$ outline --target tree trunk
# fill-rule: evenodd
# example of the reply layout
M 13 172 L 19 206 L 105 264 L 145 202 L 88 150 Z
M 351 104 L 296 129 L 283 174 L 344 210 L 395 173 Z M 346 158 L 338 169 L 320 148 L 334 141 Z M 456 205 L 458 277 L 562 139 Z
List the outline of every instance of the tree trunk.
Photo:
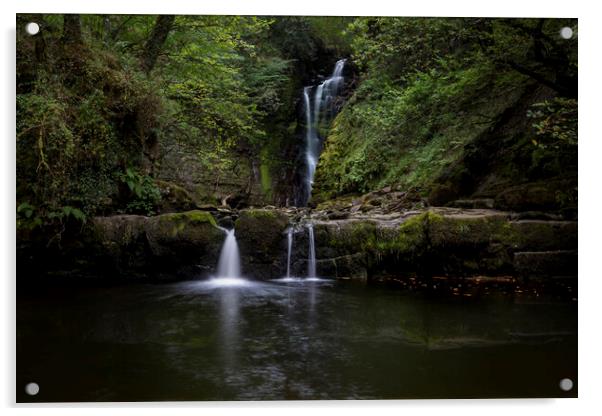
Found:
M 142 58 L 142 65 L 143 69 L 147 74 L 151 72 L 156 63 L 158 57 L 161 51 L 163 45 L 167 37 L 173 26 L 175 16 L 171 15 L 159 15 L 157 18 L 151 34 L 144 47 Z
M 63 34 L 62 38 L 64 43 L 72 43 L 81 44 L 82 42 L 81 23 L 79 14 L 64 14 L 63 17 Z

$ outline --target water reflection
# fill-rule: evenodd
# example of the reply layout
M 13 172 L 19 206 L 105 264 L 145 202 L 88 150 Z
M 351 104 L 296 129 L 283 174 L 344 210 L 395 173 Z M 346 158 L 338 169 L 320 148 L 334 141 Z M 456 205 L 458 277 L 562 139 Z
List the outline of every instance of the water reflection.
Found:
M 567 377 L 576 379 L 576 304 L 518 303 L 508 299 L 477 302 L 454 298 L 439 299 L 405 292 L 342 284 L 326 280 L 289 279 L 266 282 L 215 279 L 166 285 L 137 285 L 113 288 L 58 291 L 18 299 L 17 382 L 35 380 L 46 387 L 33 400 L 204 400 L 398 398 L 407 397 L 542 396 L 558 394 L 558 380 Z
M 239 320 L 240 305 L 239 300 L 240 295 L 238 289 L 234 287 L 224 287 L 218 290 L 217 296 L 219 297 L 220 339 L 218 343 L 224 364 L 224 370 L 227 375 L 237 368 L 237 353 L 240 335 Z
M 306 303 L 308 307 L 308 325 L 312 326 L 316 318 L 316 305 L 318 301 L 318 295 L 320 286 L 333 284 L 336 282 L 332 279 L 330 279 L 315 277 L 283 277 L 285 278 L 273 279 L 270 281 L 279 284 L 286 284 L 287 290 L 287 297 L 289 306 L 295 305 L 291 298 L 291 290 L 295 289 L 298 293 L 299 289 L 307 293 L 307 301 Z

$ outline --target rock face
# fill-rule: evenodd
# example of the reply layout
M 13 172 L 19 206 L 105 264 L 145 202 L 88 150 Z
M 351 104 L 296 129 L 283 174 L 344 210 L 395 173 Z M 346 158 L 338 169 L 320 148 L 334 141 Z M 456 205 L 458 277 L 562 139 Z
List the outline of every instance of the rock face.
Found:
M 572 210 L 576 211 L 577 187 L 576 179 L 572 180 L 563 179 L 565 180 L 550 180 L 534 183 L 523 184 L 510 187 L 497 195 L 495 199 L 495 207 L 502 210 L 524 211 L 532 210 L 543 211 L 551 211 L 555 210 L 562 211 Z
M 576 277 L 577 221 L 515 220 L 512 214 L 491 210 L 462 210 L 447 208 L 435 208 L 426 211 L 392 216 L 377 216 L 339 220 L 316 221 L 315 226 L 318 274 L 332 276 L 343 279 L 368 280 L 378 280 L 390 278 L 441 276 L 459 277 L 474 276 L 513 276 L 526 279 L 553 277 Z
M 577 274 L 577 221 L 533 219 L 534 215 L 521 215 L 488 209 L 433 208 L 384 214 L 358 211 L 342 216 L 333 216 L 325 212 L 312 212 L 318 276 L 366 282 L 394 279 L 441 277 L 511 276 L 520 279 L 574 278 Z M 212 212 L 198 210 L 147 217 L 128 215 L 95 218 L 86 228 L 82 236 L 58 249 L 49 248 L 28 250 L 24 239 L 18 241 L 19 268 L 37 264 L 42 271 L 52 270 L 77 277 L 93 274 L 103 277 L 158 279 L 186 279 L 207 277 L 214 272 L 225 235 L 217 225 L 214 215 L 234 227 L 241 255 L 243 275 L 259 280 L 285 276 L 287 264 L 287 228 L 294 227 L 291 269 L 292 276 L 307 276 L 309 249 L 307 222 L 311 220 L 302 212 L 278 209 L 247 209 L 242 211 Z M 27 253 L 44 253 L 34 258 Z
M 178 278 L 191 278 L 206 277 L 214 272 L 225 235 L 210 212 L 196 210 L 182 213 L 174 213 L 148 217 L 128 215 L 96 218 L 93 223 L 94 242 L 98 247 L 98 259 L 103 265 L 122 275 L 149 277 L 153 279 L 171 276 Z M 278 210 L 268 209 L 249 209 L 240 211 L 237 219 L 234 223 L 236 236 L 241 254 L 243 274 L 252 278 L 265 279 L 282 276 L 286 268 L 286 261 L 285 231 L 289 223 L 289 217 Z M 232 222 L 232 217 L 223 217 Z
M 150 250 L 146 236 L 145 229 L 148 218 L 143 216 L 131 215 L 119 215 L 121 216 L 101 217 L 95 218 L 92 225 L 92 244 L 97 247 L 95 251 L 103 268 L 112 269 L 118 273 L 131 273 L 137 271 L 143 271 L 148 264 L 148 254 Z
M 172 144 L 173 149 L 162 149 L 163 155 L 162 163 L 158 172 L 159 182 L 172 184 L 171 189 L 182 195 L 184 191 L 200 204 L 218 204 L 225 200 L 229 206 L 235 207 L 253 204 L 264 204 L 272 202 L 261 188 L 261 173 L 251 158 L 242 157 L 234 152 L 226 151 L 225 159 L 205 160 L 210 156 L 203 153 L 204 150 L 193 151 L 176 143 Z M 168 207 L 171 201 L 178 196 L 173 193 L 166 198 Z M 222 165 L 227 162 L 227 166 Z
M 199 205 L 192 194 L 184 188 L 176 184 L 165 181 L 157 180 L 156 184 L 160 191 L 161 195 L 161 202 L 158 208 L 160 213 L 180 212 L 198 209 Z
M 154 278 L 168 277 L 188 278 L 208 275 L 214 268 L 218 257 L 224 234 L 216 225 L 214 218 L 210 213 L 196 210 L 182 213 L 174 213 L 150 217 L 127 215 L 95 218 L 92 225 L 93 243 L 97 248 L 96 259 L 101 267 L 126 276 Z
M 240 215 L 235 224 L 235 234 L 237 238 L 241 254 L 243 274 L 263 279 L 281 277 L 286 272 L 286 237 L 284 233 L 289 224 L 289 217 L 278 210 L 270 209 L 249 209 L 240 211 Z

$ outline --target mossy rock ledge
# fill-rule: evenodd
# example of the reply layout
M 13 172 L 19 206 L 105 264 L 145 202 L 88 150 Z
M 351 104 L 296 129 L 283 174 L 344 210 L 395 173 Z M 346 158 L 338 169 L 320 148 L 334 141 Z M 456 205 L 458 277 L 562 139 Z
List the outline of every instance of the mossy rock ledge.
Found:
M 519 219 L 515 214 L 489 209 L 461 209 L 448 207 L 380 214 L 355 212 L 345 218 L 331 219 L 317 211 L 312 212 L 318 275 L 344 280 L 355 280 L 365 282 L 416 277 L 441 277 L 510 276 L 520 279 L 575 278 L 577 274 L 577 222 L 565 220 Z M 213 215 L 208 211 L 194 210 L 151 217 L 132 215 L 97 217 L 88 222 L 82 234 L 64 235 L 60 249 L 47 246 L 43 239 L 19 238 L 17 254 L 28 276 L 41 272 L 78 278 L 94 276 L 101 278 L 157 280 L 205 278 L 214 273 L 225 234 L 217 225 Z M 246 209 L 240 211 L 234 224 L 241 255 L 243 275 L 256 279 L 269 279 L 285 276 L 287 264 L 287 231 L 292 222 L 296 222 L 291 263 L 291 275 L 306 276 L 309 243 L 306 217 L 301 218 L 284 209 Z
M 512 214 L 500 211 L 484 209 L 469 209 L 434 208 L 427 210 L 389 216 L 364 216 L 339 220 L 318 220 L 314 224 L 318 274 L 337 278 L 366 281 L 435 276 L 457 277 L 480 276 L 510 276 L 522 279 L 576 277 L 577 221 L 515 220 Z M 296 259 L 297 270 L 305 265 L 304 259 Z M 546 262 L 556 266 L 547 268 L 541 265 Z M 528 258 L 538 258 L 537 262 L 524 261 Z M 302 249 L 300 255 L 306 256 Z
M 275 209 L 247 209 L 241 211 L 239 216 L 235 223 L 235 234 L 238 242 L 241 255 L 243 274 L 259 279 L 282 277 L 286 271 L 286 261 L 287 249 L 285 232 L 289 225 L 289 218 L 285 213 Z
M 93 240 L 98 248 L 98 258 L 100 266 L 126 277 L 145 277 L 151 279 L 170 277 L 175 278 L 191 278 L 208 276 L 214 269 L 225 234 L 217 226 L 215 220 L 209 212 L 194 210 L 181 213 L 173 213 L 149 217 L 125 215 L 106 217 L 98 217 L 93 220 L 92 229 Z

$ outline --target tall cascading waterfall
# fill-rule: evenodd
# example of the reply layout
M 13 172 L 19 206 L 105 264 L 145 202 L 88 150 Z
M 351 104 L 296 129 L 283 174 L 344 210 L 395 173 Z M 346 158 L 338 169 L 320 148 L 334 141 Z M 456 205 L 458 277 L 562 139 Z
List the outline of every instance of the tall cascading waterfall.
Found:
M 316 261 L 315 246 L 314 233 L 313 224 L 309 223 L 308 226 L 309 245 L 308 266 L 308 270 L 307 277 L 312 278 L 317 277 L 316 270 Z
M 304 181 L 304 187 L 299 205 L 306 206 L 311 196 L 315 172 L 322 147 L 322 139 L 320 136 L 320 122 L 328 121 L 332 116 L 334 112 L 334 101 L 338 93 L 344 79 L 342 75 L 346 59 L 340 59 L 336 64 L 331 76 L 315 88 L 313 99 L 313 106 L 310 97 L 311 90 L 315 87 L 305 87 L 303 92 L 304 100 L 304 109 L 306 117 L 306 144 L 305 161 L 306 165 Z
M 286 278 L 290 278 L 291 257 L 293 240 L 293 227 L 289 227 L 287 233 L 287 240 L 288 245 L 287 258 L 287 269 Z
M 229 230 L 223 229 L 226 233 L 226 238 L 222 247 L 219 259 L 217 271 L 217 278 L 238 278 L 241 276 L 240 257 L 239 250 L 234 231 L 234 229 Z

